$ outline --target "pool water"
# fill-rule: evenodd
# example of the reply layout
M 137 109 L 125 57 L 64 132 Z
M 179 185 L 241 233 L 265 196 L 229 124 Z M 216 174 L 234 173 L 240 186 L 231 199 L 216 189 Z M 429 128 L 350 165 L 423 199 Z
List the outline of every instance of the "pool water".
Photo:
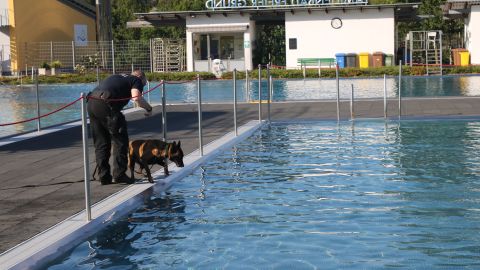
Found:
M 50 264 L 48 269 L 357 269 L 480 269 L 480 263 L 480 146 L 480 121 L 406 121 L 398 122 L 366 121 L 346 122 L 280 123 L 264 128 L 175 184 L 168 194 L 147 194 L 145 204 L 133 213 L 107 227 Z
M 432 76 L 430 77 L 403 77 L 402 82 L 402 97 L 449 96 L 480 96 L 480 76 Z M 273 101 L 290 101 L 336 99 L 336 79 L 315 79 L 299 80 L 274 80 Z M 0 87 L 0 124 L 15 122 L 37 117 L 35 88 L 31 85 L 16 87 L 4 86 Z M 87 93 L 95 87 L 96 83 L 88 84 L 72 84 L 40 85 L 39 94 L 41 115 L 51 112 L 79 98 L 81 92 Z M 340 80 L 340 98 L 345 99 L 350 99 L 351 86 L 354 86 L 356 98 L 383 98 L 383 78 L 346 78 Z M 202 102 L 233 102 L 233 80 L 219 80 L 217 81 L 202 81 Z M 197 103 L 197 90 L 195 82 L 181 84 L 166 84 L 167 103 Z M 41 126 L 45 127 L 80 119 L 81 115 L 80 102 L 60 112 L 41 120 Z M 237 98 L 239 102 L 258 100 L 258 80 L 251 80 L 247 86 L 244 80 L 237 80 Z M 17 125 L 2 127 L 0 131 L 0 137 L 31 131 L 37 129 L 37 121 Z M 387 96 L 393 98 L 398 96 L 398 77 L 388 77 L 387 82 Z M 154 103 L 161 103 L 160 89 L 152 91 L 147 98 Z M 262 80 L 262 98 L 267 100 L 267 81 Z M 159 83 L 152 82 L 151 89 Z

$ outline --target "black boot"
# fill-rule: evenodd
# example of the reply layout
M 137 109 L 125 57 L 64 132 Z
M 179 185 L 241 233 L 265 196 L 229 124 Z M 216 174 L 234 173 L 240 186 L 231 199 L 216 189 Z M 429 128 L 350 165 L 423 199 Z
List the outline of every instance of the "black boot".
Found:
M 108 174 L 109 175 L 107 175 L 100 177 L 100 181 L 102 185 L 107 185 L 112 184 L 112 176 Z
M 120 175 L 121 176 L 115 178 L 114 181 L 115 183 L 119 183 L 132 184 L 136 181 L 135 180 L 127 176 L 126 174 L 124 174 Z

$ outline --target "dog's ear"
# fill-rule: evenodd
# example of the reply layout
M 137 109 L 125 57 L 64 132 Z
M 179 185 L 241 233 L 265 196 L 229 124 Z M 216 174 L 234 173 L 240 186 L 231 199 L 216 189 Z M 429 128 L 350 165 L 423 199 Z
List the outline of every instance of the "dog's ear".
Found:
M 180 147 L 181 143 L 180 139 L 177 144 L 177 147 Z

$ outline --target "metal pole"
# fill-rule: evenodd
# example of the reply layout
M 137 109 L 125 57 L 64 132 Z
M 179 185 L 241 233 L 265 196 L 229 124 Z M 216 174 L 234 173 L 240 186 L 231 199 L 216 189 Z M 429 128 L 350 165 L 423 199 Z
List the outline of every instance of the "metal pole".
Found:
M 131 69 L 132 74 L 134 70 L 134 68 L 133 60 L 132 58 Z
M 302 64 L 303 76 L 305 80 L 306 78 L 306 64 L 304 64 L 303 66 Z
M 401 113 L 402 115 L 401 108 L 401 86 L 402 86 L 401 82 L 402 78 L 402 62 L 400 59 L 399 71 L 398 88 L 398 103 L 399 119 L 401 118 Z
M 238 136 L 237 123 L 237 91 L 236 78 L 236 74 L 237 70 L 235 68 L 233 71 L 233 92 L 234 118 L 234 132 L 235 136 Z
M 268 102 L 267 100 L 268 108 L 267 106 L 268 110 L 268 121 L 270 124 L 271 118 L 271 98 L 272 94 L 271 93 L 273 88 L 272 81 L 273 83 L 272 78 L 272 77 L 270 74 L 269 79 L 269 85 L 268 83 L 270 90 L 269 88 L 268 97 Z
M 270 64 L 267 64 L 267 119 L 270 124 L 270 101 L 271 97 L 270 93 L 271 89 L 271 83 L 270 68 Z
M 248 104 L 249 101 L 249 76 L 248 69 L 246 69 L 245 72 L 245 99 Z
M 354 86 L 355 85 L 351 84 L 351 95 L 350 104 L 351 120 L 355 119 L 354 118 Z
M 53 41 L 50 42 L 51 47 L 50 50 L 50 63 L 54 62 L 53 61 L 53 57 L 54 59 L 53 54 Z
M 166 142 L 167 140 L 167 127 L 166 108 L 166 96 L 165 85 L 165 81 L 163 80 L 161 81 L 162 87 L 162 123 L 163 141 Z
M 340 107 L 339 103 L 340 101 L 339 84 L 339 67 L 337 63 L 336 68 L 336 81 L 337 99 L 336 103 L 337 109 L 337 121 L 341 120 L 340 119 Z
M 98 64 L 96 68 L 96 73 L 97 85 L 101 84 L 100 83 L 99 74 L 99 69 Z
M 85 192 L 86 214 L 86 220 L 87 222 L 91 221 L 91 211 L 90 188 L 90 182 L 89 175 L 90 177 L 89 166 L 88 143 L 88 132 L 87 121 L 86 100 L 85 93 L 81 93 L 81 98 L 82 106 L 81 104 L 82 114 L 82 132 L 83 150 L 84 170 Z
M 114 40 L 111 41 L 112 55 L 112 72 L 114 75 L 116 71 L 115 68 L 115 51 Z
M 259 120 L 261 123 L 262 119 L 262 105 L 261 100 L 262 102 L 261 81 L 261 64 L 259 64 L 258 67 L 258 86 L 259 104 Z
M 271 65 L 267 64 L 267 84 L 268 100 L 270 100 L 270 82 L 271 84 L 270 79 L 270 66 Z
M 36 77 L 35 83 L 36 87 L 36 99 L 37 105 L 36 103 L 37 115 L 37 131 L 40 132 L 41 130 L 40 109 L 39 92 L 39 86 L 38 75 L 38 71 L 35 77 Z
M 384 74 L 384 118 L 387 118 L 387 95 L 386 78 L 386 74 Z
M 440 73 L 442 77 L 443 75 L 443 66 L 442 62 L 443 58 L 442 39 L 443 32 L 441 31 L 439 31 L 439 37 L 440 35 L 439 39 L 440 51 L 439 50 L 440 56 L 440 61 L 439 59 L 440 67 Z
M 32 65 L 31 70 L 31 79 L 33 83 L 34 80 L 34 68 Z
M 150 72 L 153 73 L 153 41 L 151 38 L 149 43 L 150 49 Z
M 149 105 L 151 103 L 150 100 L 150 90 L 149 92 L 150 88 L 150 81 L 147 81 L 147 92 L 148 90 L 147 94 L 147 98 Z
M 198 113 L 198 121 L 199 141 L 199 150 L 200 156 L 203 156 L 203 143 L 202 124 L 202 109 L 201 90 L 200 76 L 201 75 L 197 74 L 197 93 Z
M 72 69 L 75 70 L 76 63 L 75 58 L 75 43 L 76 42 L 72 41 Z

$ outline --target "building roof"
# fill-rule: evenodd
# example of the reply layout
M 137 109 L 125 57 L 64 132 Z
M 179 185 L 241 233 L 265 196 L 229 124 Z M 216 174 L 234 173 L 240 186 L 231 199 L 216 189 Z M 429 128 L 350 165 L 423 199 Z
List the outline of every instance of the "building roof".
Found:
M 453 19 L 466 18 L 470 12 L 471 8 L 471 6 L 476 5 L 480 5 L 480 0 L 449 0 L 443 5 L 442 6 L 443 14 L 448 18 Z
M 150 27 L 173 26 L 185 26 L 187 17 L 195 18 L 201 16 L 210 17 L 214 14 L 220 14 L 226 17 L 233 15 L 250 16 L 250 19 L 260 24 L 279 23 L 285 21 L 285 13 L 295 14 L 295 12 L 308 11 L 306 12 L 319 11 L 323 11 L 327 13 L 334 10 L 343 10 L 344 12 L 348 10 L 361 10 L 394 8 L 396 21 L 411 21 L 417 19 L 416 12 L 420 3 L 406 3 L 404 4 L 368 5 L 345 5 L 323 6 L 298 6 L 274 8 L 260 8 L 262 9 L 253 8 L 213 10 L 191 11 L 152 12 L 146 13 L 135 13 L 137 19 L 133 21 L 127 22 L 127 27 L 131 28 Z
M 95 19 L 96 17 L 96 13 L 95 6 L 91 5 L 84 1 L 76 0 L 57 0 L 60 2 L 71 7 L 72 8 L 90 17 Z

